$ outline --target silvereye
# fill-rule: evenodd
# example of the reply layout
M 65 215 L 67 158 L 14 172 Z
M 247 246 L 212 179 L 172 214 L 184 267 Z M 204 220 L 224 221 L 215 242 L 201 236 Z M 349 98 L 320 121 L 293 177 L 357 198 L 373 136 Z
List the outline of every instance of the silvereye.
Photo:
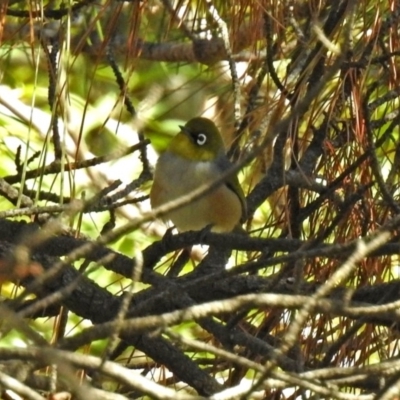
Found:
M 166 151 L 160 156 L 156 165 L 153 184 L 150 195 L 151 204 L 154 208 L 185 195 L 203 185 L 214 181 L 232 166 L 226 155 L 222 138 L 218 129 L 211 120 L 204 118 L 193 118 L 184 126 L 180 126 L 181 131 L 172 139 Z M 230 232 L 246 218 L 246 205 L 244 195 L 236 175 L 231 175 L 225 182 L 209 193 L 189 204 L 167 214 L 164 219 L 170 219 L 179 231 L 199 230 L 209 225 L 214 232 Z

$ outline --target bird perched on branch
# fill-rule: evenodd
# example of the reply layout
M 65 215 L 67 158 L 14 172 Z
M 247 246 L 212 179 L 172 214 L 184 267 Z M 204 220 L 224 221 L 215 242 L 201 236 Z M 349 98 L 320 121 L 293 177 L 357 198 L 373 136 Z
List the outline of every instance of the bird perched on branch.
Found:
M 233 166 L 227 158 L 222 138 L 218 129 L 211 120 L 204 118 L 194 118 L 187 122 L 185 126 L 180 126 L 180 131 L 171 141 L 166 151 L 160 156 L 156 165 L 153 184 L 150 195 L 151 204 L 154 208 L 184 196 L 203 185 L 212 183 Z M 210 225 L 213 232 L 229 232 L 240 225 L 246 217 L 246 205 L 244 195 L 236 174 L 232 174 L 217 187 L 200 198 L 167 214 L 164 218 L 172 221 L 179 231 L 198 230 Z

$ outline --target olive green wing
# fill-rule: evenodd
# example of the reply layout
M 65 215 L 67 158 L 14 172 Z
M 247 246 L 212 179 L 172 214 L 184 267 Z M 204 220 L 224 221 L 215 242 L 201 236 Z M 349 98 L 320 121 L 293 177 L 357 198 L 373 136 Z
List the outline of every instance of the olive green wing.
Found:
M 243 223 L 247 218 L 247 205 L 244 193 L 238 179 L 236 174 L 231 174 L 225 183 L 229 189 L 233 191 L 239 198 L 242 206 L 242 216 L 240 222 Z M 232 168 L 233 164 L 229 161 L 225 154 L 222 156 L 220 156 L 217 162 L 218 169 L 223 173 Z
M 227 179 L 226 184 L 228 188 L 234 192 L 239 198 L 242 206 L 242 215 L 240 221 L 242 224 L 247 218 L 247 205 L 243 190 L 236 175 L 234 174 Z

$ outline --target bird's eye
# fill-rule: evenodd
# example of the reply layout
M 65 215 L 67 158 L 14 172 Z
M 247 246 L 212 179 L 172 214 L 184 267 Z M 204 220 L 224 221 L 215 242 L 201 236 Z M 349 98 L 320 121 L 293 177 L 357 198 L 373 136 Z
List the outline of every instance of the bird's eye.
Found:
M 203 133 L 199 133 L 196 138 L 196 143 L 200 146 L 201 146 L 205 144 L 207 140 L 207 136 Z

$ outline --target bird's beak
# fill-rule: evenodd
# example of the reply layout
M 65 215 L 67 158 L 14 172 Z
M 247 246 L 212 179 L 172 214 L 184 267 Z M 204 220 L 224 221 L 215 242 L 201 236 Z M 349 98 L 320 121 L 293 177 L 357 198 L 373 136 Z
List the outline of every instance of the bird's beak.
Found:
M 181 130 L 183 132 L 187 134 L 188 134 L 190 133 L 188 129 L 189 128 L 184 127 L 186 126 L 179 125 L 179 127 Z

